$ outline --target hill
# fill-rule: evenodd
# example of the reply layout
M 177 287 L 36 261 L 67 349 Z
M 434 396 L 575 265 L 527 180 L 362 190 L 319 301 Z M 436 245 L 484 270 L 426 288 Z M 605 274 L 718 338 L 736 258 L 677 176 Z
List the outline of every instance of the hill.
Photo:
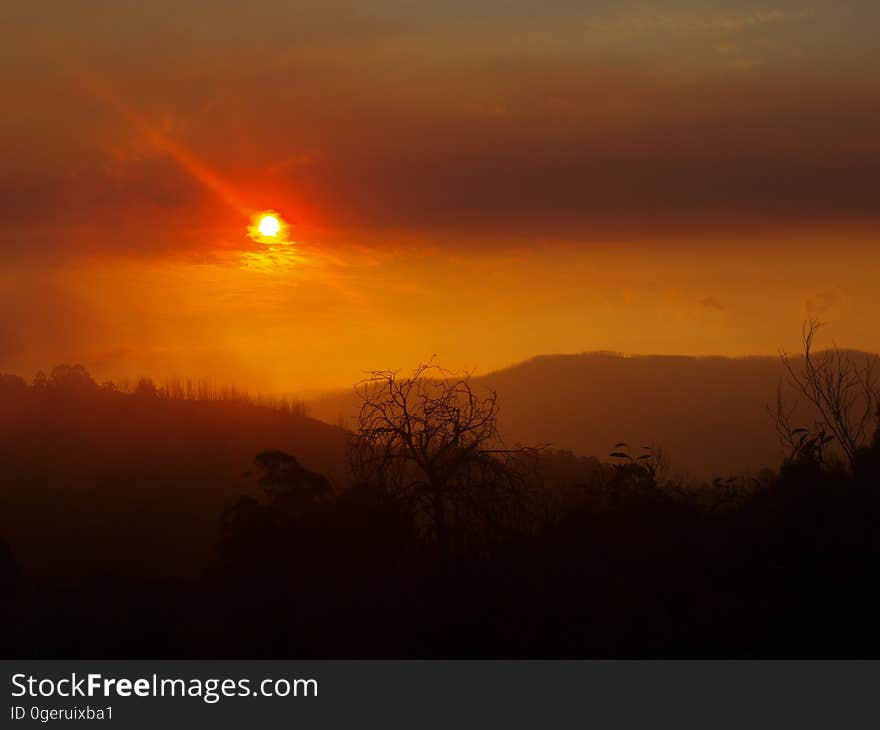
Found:
M 305 465 L 335 479 L 343 478 L 344 431 L 296 413 L 234 401 L 196 401 L 104 391 L 93 385 L 82 388 L 27 387 L 8 378 L 0 389 L 0 532 L 15 548 L 16 555 L 27 575 L 81 578 L 83 572 L 120 571 L 125 575 L 194 574 L 217 542 L 222 511 L 243 494 L 257 494 L 257 486 L 246 475 L 259 451 L 278 448 L 294 454 Z
M 653 443 L 664 449 L 674 473 L 687 473 L 700 478 L 741 474 L 779 465 L 781 454 L 773 420 L 767 413 L 767 404 L 775 404 L 777 384 L 784 373 L 777 357 L 734 358 L 673 356 L 628 356 L 600 353 L 540 356 L 515 366 L 473 378 L 475 386 L 497 390 L 500 406 L 500 427 L 508 443 L 550 444 L 554 447 L 604 459 L 618 441 L 639 445 Z M 328 422 L 350 425 L 359 405 L 353 391 L 328 393 L 310 401 L 310 413 Z

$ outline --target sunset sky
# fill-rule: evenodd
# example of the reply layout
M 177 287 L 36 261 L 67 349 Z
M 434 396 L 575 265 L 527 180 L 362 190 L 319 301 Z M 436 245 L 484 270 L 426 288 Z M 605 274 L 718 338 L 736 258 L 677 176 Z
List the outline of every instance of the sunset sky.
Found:
M 874 0 L 671 0 L 660 2 L 496 0 L 337 2 L 144 0 L 10 2 L 2 6 L 0 153 L 0 370 L 27 375 L 61 362 L 83 362 L 99 379 L 193 374 L 273 393 L 345 386 L 369 368 L 408 367 L 435 354 L 448 366 L 485 372 L 542 353 L 612 350 L 636 353 L 774 354 L 779 346 L 795 348 L 804 316 L 816 314 L 829 322 L 828 342 L 880 351 L 877 295 L 880 266 L 880 5 Z M 290 226 L 290 245 L 266 245 L 247 237 L 252 215 L 275 210 Z

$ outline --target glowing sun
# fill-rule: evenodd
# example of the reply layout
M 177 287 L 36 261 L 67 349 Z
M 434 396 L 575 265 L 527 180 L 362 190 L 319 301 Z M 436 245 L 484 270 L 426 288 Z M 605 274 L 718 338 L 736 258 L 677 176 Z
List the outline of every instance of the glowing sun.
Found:
M 278 219 L 273 215 L 264 215 L 260 220 L 258 226 L 258 230 L 261 235 L 268 237 L 276 237 L 281 229 L 281 225 Z
M 255 241 L 269 246 L 278 245 L 286 245 L 292 242 L 288 239 L 290 227 L 281 216 L 275 210 L 265 210 L 252 215 L 251 224 L 248 228 L 248 237 Z

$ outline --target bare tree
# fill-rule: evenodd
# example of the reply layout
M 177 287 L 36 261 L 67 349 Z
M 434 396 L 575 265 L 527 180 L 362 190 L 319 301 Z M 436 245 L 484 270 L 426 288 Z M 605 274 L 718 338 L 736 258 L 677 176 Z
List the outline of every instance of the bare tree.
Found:
M 812 430 L 803 427 L 791 428 L 791 420 L 796 406 L 786 406 L 782 395 L 781 384 L 777 398 L 776 417 L 777 429 L 793 456 L 809 454 L 822 462 L 825 445 L 835 440 L 851 465 L 858 451 L 867 443 L 870 427 L 875 417 L 880 389 L 878 379 L 878 359 L 876 355 L 865 355 L 863 359 L 834 345 L 831 349 L 820 352 L 814 352 L 814 337 L 823 324 L 812 316 L 803 326 L 802 340 L 803 356 L 795 358 L 783 350 L 781 358 L 789 384 L 815 408 L 818 418 Z
M 400 498 L 414 518 L 434 536 L 440 549 L 448 553 L 454 528 L 492 532 L 508 519 L 527 492 L 524 457 L 535 450 L 521 447 L 511 449 L 504 446 L 497 429 L 497 397 L 493 391 L 481 396 L 474 392 L 468 375 L 458 376 L 429 363 L 420 365 L 410 376 L 402 376 L 396 371 L 374 371 L 355 388 L 362 401 L 357 430 L 351 451 L 351 463 L 355 478 L 361 483 L 379 486 Z

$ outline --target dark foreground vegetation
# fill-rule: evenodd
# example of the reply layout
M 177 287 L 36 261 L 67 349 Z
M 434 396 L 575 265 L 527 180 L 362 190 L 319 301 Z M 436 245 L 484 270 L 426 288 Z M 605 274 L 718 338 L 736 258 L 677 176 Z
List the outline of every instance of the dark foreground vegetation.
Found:
M 880 450 L 873 373 L 849 361 L 808 353 L 805 368 L 790 375 L 805 378 L 805 398 L 817 397 L 818 419 L 801 426 L 784 402 L 774 412 L 788 454 L 778 471 L 693 485 L 669 478 L 659 448 L 619 443 L 606 463 L 544 448 L 506 447 L 496 433 L 496 399 L 476 393 L 468 382 L 427 366 L 406 377 L 382 371 L 361 385 L 362 410 L 352 435 L 310 420 L 303 414 L 235 401 L 186 398 L 144 385 L 132 394 L 98 388 L 79 368 L 63 368 L 31 386 L 8 376 L 2 381 L 3 541 L 0 545 L 0 597 L 5 657 L 422 657 L 877 656 L 880 652 L 880 587 L 876 578 L 880 547 Z M 243 455 L 256 439 L 265 445 Z M 95 461 L 111 467 L 88 471 Z

